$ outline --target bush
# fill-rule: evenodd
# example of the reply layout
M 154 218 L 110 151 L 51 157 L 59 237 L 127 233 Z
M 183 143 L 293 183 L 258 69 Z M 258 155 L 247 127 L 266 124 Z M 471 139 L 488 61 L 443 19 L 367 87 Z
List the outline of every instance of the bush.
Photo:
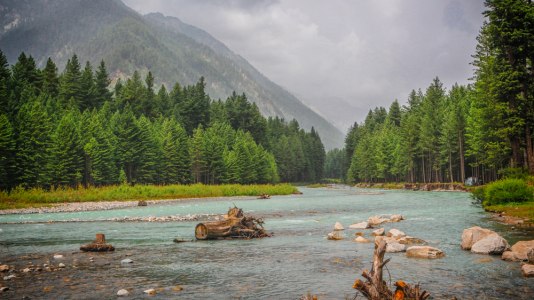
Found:
M 499 170 L 498 174 L 507 179 L 515 179 L 528 180 L 529 178 L 529 172 L 528 168 L 505 168 L 500 170 Z
M 483 186 L 473 189 L 472 192 L 471 197 L 475 200 L 477 201 L 484 202 L 485 187 Z
M 484 191 L 484 205 L 495 205 L 504 204 L 512 202 L 519 203 L 531 201 L 534 201 L 533 188 L 527 185 L 525 181 L 520 179 L 504 179 L 488 184 Z

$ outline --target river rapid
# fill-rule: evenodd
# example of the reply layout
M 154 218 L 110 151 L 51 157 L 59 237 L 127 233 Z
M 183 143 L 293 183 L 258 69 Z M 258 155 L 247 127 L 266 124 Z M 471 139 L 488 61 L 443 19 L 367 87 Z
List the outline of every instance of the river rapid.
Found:
M 264 200 L 237 198 L 190 202 L 166 203 L 145 207 L 104 211 L 0 216 L 0 222 L 122 218 L 127 217 L 226 213 L 234 204 L 253 216 L 266 216 L 265 227 L 275 237 L 252 240 L 230 240 L 200 241 L 176 244 L 172 240 L 176 238 L 194 239 L 194 228 L 198 222 L 97 222 L 0 225 L 0 262 L 20 267 L 30 261 L 35 265 L 52 259 L 54 253 L 63 253 L 67 267 L 57 272 L 42 272 L 38 275 L 25 275 L 18 279 L 1 282 L 11 290 L 0 294 L 0 298 L 20 299 L 25 295 L 32 299 L 116 299 L 117 290 L 127 289 L 133 294 L 125 299 L 298 299 L 308 291 L 320 299 L 350 299 L 356 294 L 352 286 L 363 270 L 371 268 L 375 243 L 352 243 L 356 232 L 362 231 L 367 239 L 372 230 L 347 230 L 339 232 L 346 240 L 330 241 L 325 238 L 338 221 L 347 229 L 350 224 L 365 221 L 372 216 L 400 214 L 406 219 L 398 223 L 388 223 L 378 226 L 386 229 L 397 228 L 410 236 L 424 239 L 447 255 L 440 259 L 407 258 L 405 253 L 385 253 L 391 260 L 387 265 L 392 281 L 402 280 L 411 284 L 418 283 L 436 299 L 457 297 L 461 299 L 534 299 L 534 280 L 521 276 L 519 263 L 502 261 L 499 256 L 476 255 L 460 248 L 463 229 L 475 226 L 496 230 L 512 245 L 517 241 L 534 239 L 534 232 L 521 229 L 513 231 L 507 226 L 496 223 L 478 205 L 474 204 L 467 193 L 451 192 L 422 192 L 367 189 L 339 186 L 333 189 L 299 188 L 304 195 L 279 196 Z M 92 241 L 97 233 L 105 233 L 107 243 L 116 246 L 116 252 L 101 254 L 81 253 L 77 248 Z M 156 288 L 157 294 L 149 296 L 143 295 L 143 289 Z M 133 264 L 120 264 L 123 258 L 133 259 Z M 492 262 L 479 262 L 480 258 L 491 258 Z M 89 257 L 94 257 L 95 262 L 89 262 Z M 172 290 L 179 285 L 183 290 Z

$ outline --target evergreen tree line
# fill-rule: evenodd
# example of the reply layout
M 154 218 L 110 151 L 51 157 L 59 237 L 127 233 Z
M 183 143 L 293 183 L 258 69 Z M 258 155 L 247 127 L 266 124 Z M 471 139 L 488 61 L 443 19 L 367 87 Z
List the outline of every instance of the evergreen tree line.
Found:
M 95 70 L 89 62 L 82 68 L 75 53 L 61 74 L 51 58 L 44 69 L 38 69 L 32 56 L 20 55 L 16 64 L 10 67 L 6 58 L 0 50 L 0 189 L 10 189 L 16 186 L 32 187 L 71 186 L 85 185 L 100 186 L 127 182 L 131 184 L 173 184 L 200 183 L 209 184 L 232 183 L 245 184 L 300 180 L 316 181 L 321 179 L 325 154 L 321 139 L 313 127 L 309 133 L 300 128 L 297 121 L 286 122 L 278 118 L 264 119 L 255 103 L 250 103 L 245 94 L 238 95 L 234 92 L 226 101 L 212 101 L 205 91 L 204 77 L 194 85 L 182 86 L 177 82 L 169 92 L 164 84 L 157 89 L 150 70 L 142 81 L 139 71 L 123 82 L 119 77 L 111 91 L 111 80 L 103 60 Z
M 489 9 L 483 13 L 487 18 L 477 38 L 478 44 L 472 65 L 476 67 L 473 79 L 476 83 L 466 86 L 455 85 L 447 91 L 437 77 L 423 94 L 422 90 L 410 92 L 407 105 L 401 107 L 396 100 L 388 111 L 382 107 L 370 111 L 365 121 L 350 128 L 345 140 L 345 155 L 337 165 L 344 165 L 343 178 L 349 182 L 444 182 L 465 181 L 466 177 L 473 176 L 484 182 L 496 180 L 506 173 L 505 168 L 524 168 L 534 175 L 534 146 L 532 142 L 532 134 L 534 123 L 534 72 L 533 68 L 534 48 L 534 6 L 531 1 L 499 0 L 486 0 L 485 5 Z

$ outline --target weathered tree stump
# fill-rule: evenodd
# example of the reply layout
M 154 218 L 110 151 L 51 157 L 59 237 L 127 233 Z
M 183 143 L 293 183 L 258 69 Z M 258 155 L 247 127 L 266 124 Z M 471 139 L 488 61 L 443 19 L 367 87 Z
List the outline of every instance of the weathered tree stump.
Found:
M 147 206 L 147 202 L 143 200 L 141 200 L 138 202 L 138 206 Z
M 391 291 L 388 287 L 386 282 L 383 279 L 383 268 L 390 260 L 383 261 L 387 245 L 386 241 L 382 241 L 376 250 L 374 256 L 373 266 L 370 273 L 367 269 L 361 275 L 366 279 L 366 283 L 359 279 L 355 283 L 353 288 L 357 289 L 365 297 L 370 300 L 410 299 L 419 300 L 426 300 L 430 295 L 425 291 L 420 292 L 419 285 L 412 287 L 400 280 L 394 284 L 397 287 L 395 292 Z
M 85 245 L 81 247 L 80 248 L 81 251 L 92 252 L 104 252 L 113 251 L 116 249 L 110 244 L 105 245 L 105 235 L 100 233 L 96 234 L 96 238 L 95 239 L 92 243 Z
M 266 195 L 265 192 L 261 192 L 258 198 L 259 199 L 270 199 L 270 195 Z
M 196 224 L 195 233 L 197 240 L 203 240 L 227 238 L 257 238 L 268 237 L 269 235 L 263 227 L 263 222 L 261 218 L 256 218 L 243 215 L 242 209 L 235 207 L 230 209 L 224 220 L 217 222 L 209 222 Z

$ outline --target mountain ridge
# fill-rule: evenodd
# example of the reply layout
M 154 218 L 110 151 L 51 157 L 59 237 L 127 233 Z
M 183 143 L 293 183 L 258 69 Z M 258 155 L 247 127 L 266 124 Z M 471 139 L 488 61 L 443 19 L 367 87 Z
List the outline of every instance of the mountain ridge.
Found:
M 39 67 L 43 67 L 49 56 L 58 64 L 59 69 L 63 70 L 67 60 L 75 52 L 81 61 L 90 61 L 95 67 L 103 58 L 113 77 L 130 77 L 135 69 L 145 72 L 152 71 L 158 84 L 165 84 L 169 89 L 176 81 L 182 85 L 193 84 L 203 75 L 206 79 L 207 85 L 206 89 L 214 101 L 218 98 L 226 99 L 235 90 L 238 94 L 245 93 L 251 102 L 256 102 L 264 116 L 279 116 L 289 121 L 294 118 L 298 121 L 302 128 L 309 130 L 312 126 L 319 132 L 327 149 L 342 147 L 344 135 L 323 117 L 313 111 L 290 93 L 264 76 L 243 58 L 231 50 L 204 30 L 182 22 L 177 18 L 165 16 L 159 12 L 142 16 L 118 0 L 96 0 L 80 1 L 56 0 L 53 7 L 46 6 L 51 1 L 43 0 L 7 0 L 2 8 L 7 14 L 18 14 L 21 20 L 12 28 L 0 34 L 0 47 L 13 65 L 22 50 L 35 57 Z M 9 10 L 9 6 L 18 5 L 18 11 Z M 43 7 L 43 14 L 38 14 L 39 7 Z

